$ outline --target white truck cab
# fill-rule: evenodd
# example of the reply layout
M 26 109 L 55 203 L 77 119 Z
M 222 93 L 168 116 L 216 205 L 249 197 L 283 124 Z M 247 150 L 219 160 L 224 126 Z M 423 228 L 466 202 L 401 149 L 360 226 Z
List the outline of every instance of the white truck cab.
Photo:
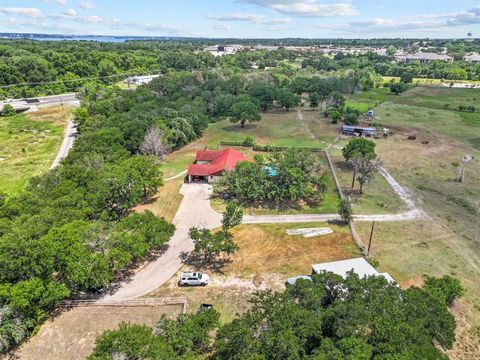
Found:
M 185 272 L 181 274 L 179 281 L 179 285 L 182 286 L 204 286 L 208 285 L 209 281 L 209 276 L 205 274 L 198 272 Z

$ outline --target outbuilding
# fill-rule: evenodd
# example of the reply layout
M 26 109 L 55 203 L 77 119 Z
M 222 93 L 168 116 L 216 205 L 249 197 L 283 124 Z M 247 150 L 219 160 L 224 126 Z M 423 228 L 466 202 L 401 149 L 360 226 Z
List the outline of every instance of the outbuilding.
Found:
M 393 278 L 387 273 L 381 273 L 378 271 L 363 258 L 357 258 L 345 260 L 332 262 L 317 264 L 312 265 L 312 274 L 318 274 L 324 272 L 331 272 L 346 278 L 348 272 L 352 271 L 356 274 L 361 278 L 372 276 L 382 276 L 390 282 L 395 282 Z

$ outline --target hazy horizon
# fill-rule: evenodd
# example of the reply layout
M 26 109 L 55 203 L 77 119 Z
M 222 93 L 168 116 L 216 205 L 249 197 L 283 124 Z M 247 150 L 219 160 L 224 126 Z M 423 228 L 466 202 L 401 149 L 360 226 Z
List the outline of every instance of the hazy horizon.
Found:
M 186 0 L 179 2 L 141 0 L 133 4 L 126 1 L 99 0 L 3 0 L 0 9 L 0 33 L 30 33 L 60 35 L 171 37 L 227 38 L 260 39 L 301 38 L 311 39 L 332 38 L 364 39 L 375 38 L 440 38 L 445 39 L 466 37 L 469 32 L 475 34 L 480 21 L 480 7 L 478 1 L 465 0 L 442 2 L 427 0 L 421 2 L 409 0 L 393 4 L 388 1 L 359 0 L 343 1 L 321 0 Z

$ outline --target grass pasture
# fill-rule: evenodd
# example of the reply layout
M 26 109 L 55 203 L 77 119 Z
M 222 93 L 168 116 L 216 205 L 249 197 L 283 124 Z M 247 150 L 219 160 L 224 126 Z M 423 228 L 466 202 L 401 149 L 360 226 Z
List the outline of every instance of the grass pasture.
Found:
M 453 349 L 447 352 L 451 360 L 478 359 L 480 347 L 480 290 L 478 265 L 473 261 L 472 249 L 465 246 L 462 236 L 444 225 L 436 219 L 433 220 L 393 222 L 376 224 L 372 247 L 375 259 L 379 262 L 379 268 L 391 274 L 403 287 L 418 286 L 423 286 L 424 275 L 436 276 L 451 275 L 460 279 L 467 290 L 466 295 L 451 309 L 457 321 L 457 341 Z M 356 229 L 363 238 L 369 238 L 371 223 L 360 223 L 356 223 Z
M 333 140 L 338 133 L 339 127 L 330 123 L 319 110 L 314 111 L 303 109 L 301 111 L 303 115 L 303 121 L 299 117 L 297 111 L 291 110 L 287 112 L 283 110 L 276 110 L 263 113 L 261 122 L 247 123 L 243 129 L 238 123 L 232 123 L 227 120 L 220 121 L 209 126 L 205 133 L 201 142 L 215 149 L 221 141 L 242 141 L 247 137 L 253 137 L 258 144 L 267 144 L 277 146 L 318 147 L 324 147 Z
M 350 164 L 344 161 L 340 148 L 347 144 L 347 140 L 343 140 L 337 143 L 337 147 L 333 148 L 329 151 L 341 186 L 344 192 L 352 196 L 352 206 L 355 214 L 387 214 L 398 213 L 407 210 L 405 203 L 400 199 L 386 180 L 382 175 L 377 173 L 369 184 L 365 185 L 363 190 L 365 194 L 361 195 L 358 193 L 359 187 L 358 180 L 356 180 L 355 188 L 352 190 L 351 186 L 353 177 L 353 172 Z
M 439 276 L 449 274 L 459 278 L 467 290 L 466 294 L 452 310 L 458 321 L 457 341 L 453 350 L 448 353 L 450 359 L 472 359 L 480 357 L 480 288 L 478 280 L 480 276 L 480 219 L 478 209 L 480 198 L 480 164 L 477 159 L 468 165 L 466 181 L 463 185 L 454 181 L 459 172 L 459 161 L 466 153 L 480 157 L 480 113 L 463 113 L 453 110 L 462 105 L 477 105 L 480 94 L 477 89 L 454 89 L 442 87 L 416 87 L 399 96 L 395 96 L 375 109 L 376 121 L 382 126 L 391 128 L 395 134 L 389 138 L 376 141 L 378 154 L 391 174 L 417 197 L 417 203 L 428 213 L 428 220 L 377 224 L 373 244 L 374 257 L 379 261 L 381 270 L 389 272 L 405 286 L 423 284 L 423 275 Z M 371 223 L 357 223 L 356 227 L 361 236 L 368 239 Z M 408 140 L 408 134 L 417 134 L 417 140 Z
M 18 194 L 25 186 L 31 177 L 39 175 L 49 169 L 63 140 L 64 129 L 71 116 L 71 108 L 48 107 L 33 113 L 21 114 L 10 117 L 0 117 L 0 193 L 11 195 Z

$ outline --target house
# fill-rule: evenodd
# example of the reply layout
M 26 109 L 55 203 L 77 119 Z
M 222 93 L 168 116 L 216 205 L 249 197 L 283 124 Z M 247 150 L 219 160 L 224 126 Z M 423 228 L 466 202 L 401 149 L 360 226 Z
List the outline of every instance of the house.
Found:
M 252 159 L 248 158 L 242 153 L 231 148 L 229 148 L 222 150 L 205 150 L 197 151 L 194 163 L 189 166 L 187 173 L 188 180 L 189 182 L 196 181 L 205 181 L 209 183 L 213 183 L 219 180 L 226 172 L 234 170 L 238 163 L 245 161 L 253 161 Z
M 212 55 L 216 56 L 231 55 L 236 53 L 239 51 L 244 49 L 243 45 L 216 45 L 214 46 L 210 46 L 205 48 L 204 51 L 209 51 Z
M 471 53 L 467 55 L 464 58 L 465 61 L 473 63 L 477 63 L 480 62 L 480 54 L 476 53 Z
M 409 63 L 417 61 L 421 63 L 428 63 L 436 60 L 438 61 L 453 62 L 454 58 L 448 55 L 444 54 L 440 54 L 424 52 L 419 52 L 414 54 L 400 55 L 395 56 L 396 62 L 404 62 Z

